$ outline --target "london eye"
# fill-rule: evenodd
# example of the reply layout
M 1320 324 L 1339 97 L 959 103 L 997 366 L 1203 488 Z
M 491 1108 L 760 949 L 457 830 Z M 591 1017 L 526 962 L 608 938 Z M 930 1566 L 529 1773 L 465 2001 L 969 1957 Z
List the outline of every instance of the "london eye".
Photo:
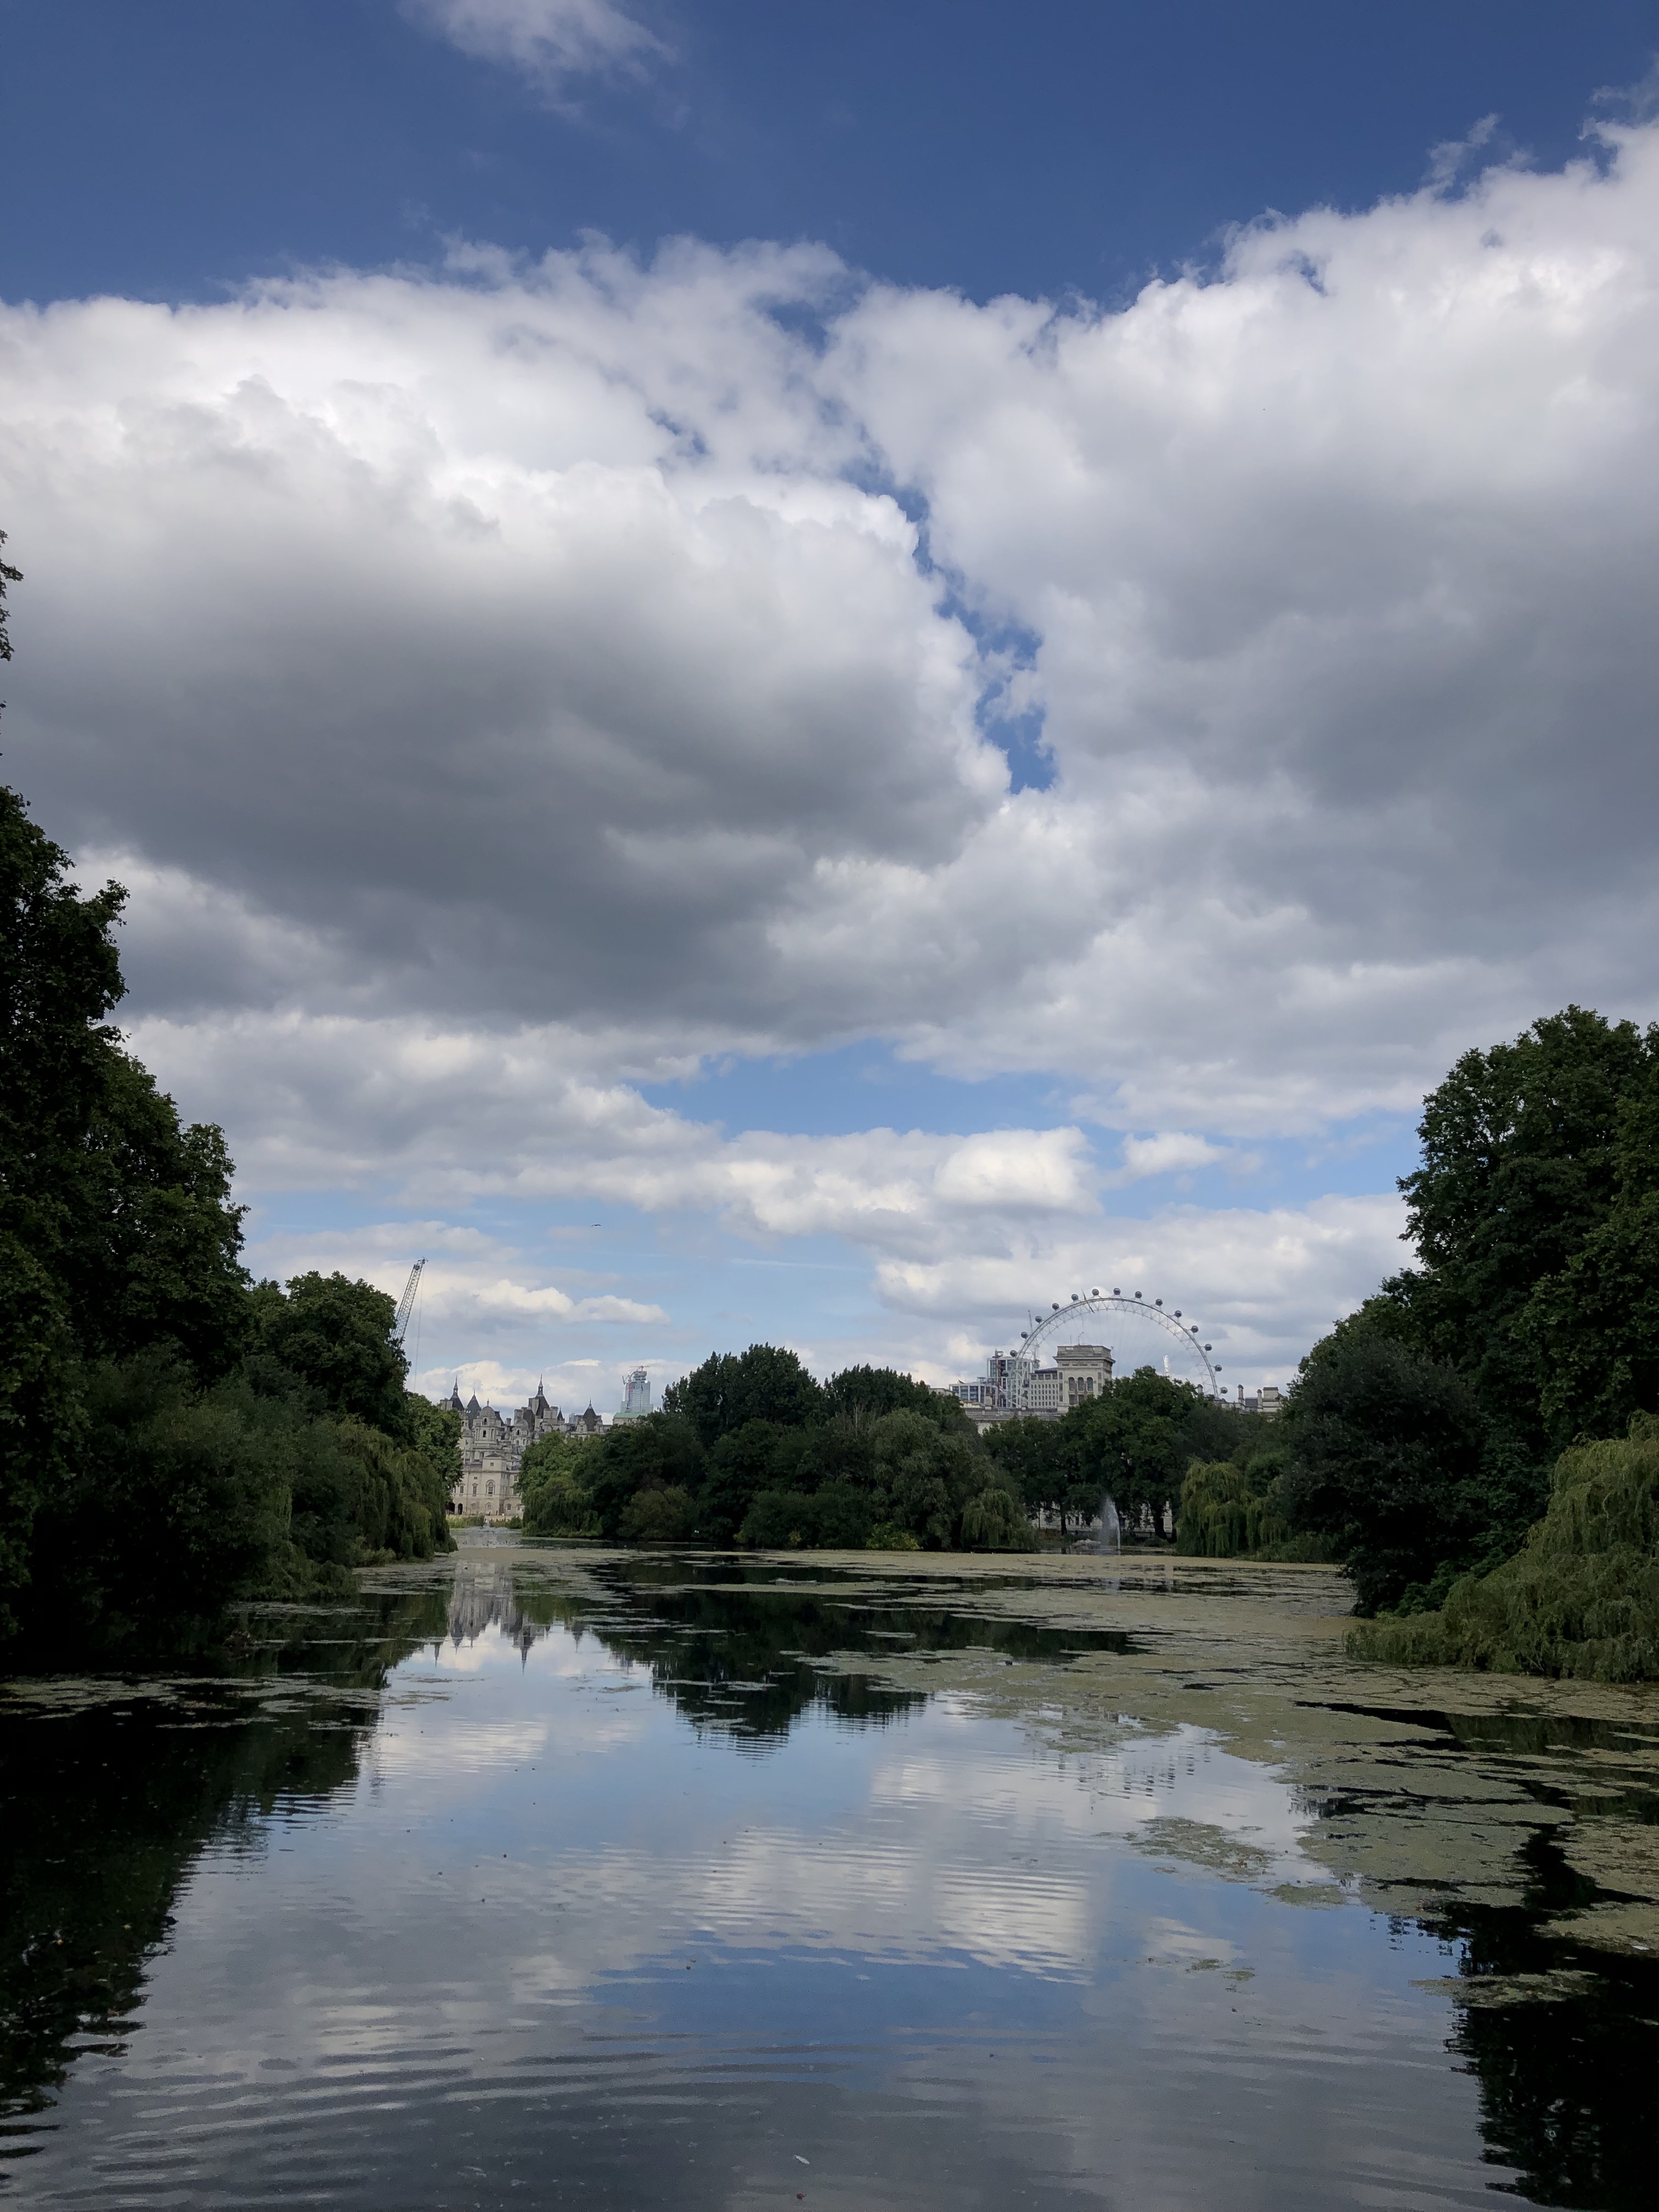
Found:
M 1052 1363 L 1060 1347 L 1080 1343 L 1104 1343 L 1112 1353 L 1114 1374 L 1120 1378 L 1147 1366 L 1219 1399 L 1222 1389 L 1210 1356 L 1212 1346 L 1202 1340 L 1199 1326 L 1180 1310 L 1167 1309 L 1161 1299 L 1148 1299 L 1143 1292 L 1096 1289 L 1068 1294 L 1021 1332 L 1018 1356 L 1027 1378 L 1037 1367 Z

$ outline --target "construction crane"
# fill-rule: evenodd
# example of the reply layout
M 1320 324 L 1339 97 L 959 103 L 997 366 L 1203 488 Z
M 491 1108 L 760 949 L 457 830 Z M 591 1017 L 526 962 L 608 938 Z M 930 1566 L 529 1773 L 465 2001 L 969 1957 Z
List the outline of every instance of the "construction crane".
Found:
M 413 1264 L 398 1306 L 392 1333 L 393 1341 L 401 1347 L 425 1263 L 424 1256 Z

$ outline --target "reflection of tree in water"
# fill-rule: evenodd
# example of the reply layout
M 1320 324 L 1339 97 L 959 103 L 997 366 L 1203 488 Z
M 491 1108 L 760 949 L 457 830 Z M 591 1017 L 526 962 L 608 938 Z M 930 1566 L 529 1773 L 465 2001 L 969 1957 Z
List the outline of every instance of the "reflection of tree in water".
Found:
M 1609 2212 L 1645 2212 L 1654 2201 L 1652 2100 L 1659 2074 L 1659 1967 L 1609 1954 L 1573 1954 L 1537 1933 L 1537 1922 L 1523 1911 L 1475 1911 L 1431 1923 L 1436 1935 L 1467 1940 L 1466 1971 L 1472 1976 L 1544 1973 L 1565 1963 L 1591 1968 L 1595 1978 L 1587 1987 L 1553 1999 L 1462 2009 L 1453 2047 L 1469 2061 L 1481 2087 L 1481 2130 L 1490 2158 L 1519 2171 L 1519 2194 L 1528 2203 Z
M 328 1703 L 285 1677 L 307 1664 L 307 1645 L 299 1641 L 222 1680 L 128 1689 L 111 1682 L 104 1697 L 76 1711 L 13 1705 L 0 1720 L 0 2158 L 21 2155 L 76 2055 L 122 2049 L 143 1996 L 148 1956 L 167 1938 L 177 1890 L 205 1844 L 229 1831 L 257 1842 L 258 1816 L 326 1796 L 355 1779 L 362 1742 L 376 1716 L 361 1703 L 411 1650 L 443 1635 L 442 1601 L 418 1597 L 384 1608 L 371 1621 L 344 1616 L 369 1632 L 342 1644 L 336 1615 L 321 1655 L 330 1674 Z
M 744 1589 L 699 1587 L 678 1569 L 634 1571 L 598 1601 L 524 1576 L 514 1587 L 510 1569 L 498 1570 L 501 1625 L 527 1649 L 532 1635 L 556 1622 L 578 1638 L 591 1632 L 615 1657 L 650 1669 L 653 1685 L 691 1723 L 754 1741 L 782 1738 L 802 1715 L 814 1708 L 850 1725 L 881 1724 L 926 1702 L 926 1692 L 888 1687 L 864 1674 L 823 1667 L 832 1654 L 866 1653 L 874 1660 L 896 1653 L 991 1649 L 1012 1658 L 1054 1659 L 1091 1647 L 1122 1648 L 1127 1639 L 1109 1632 L 1059 1632 L 1012 1620 L 984 1618 L 939 1607 L 872 1603 L 862 1590 L 842 1599 L 763 1583 Z
M 1519 2171 L 1519 2193 L 1528 2202 L 1598 2212 L 1645 2212 L 1654 2201 L 1652 2102 L 1659 2075 L 1659 1964 L 1573 1945 L 1540 1932 L 1543 1920 L 1591 1900 L 1595 1887 L 1568 1865 L 1551 1836 L 1541 1833 L 1528 1849 L 1534 1882 L 1524 1910 L 1457 1906 L 1429 1925 L 1437 1936 L 1468 1945 L 1462 1972 L 1468 1978 L 1543 1974 L 1563 1968 L 1588 1970 L 1590 1979 L 1553 1999 L 1462 2009 L 1455 2048 L 1469 2060 L 1480 2084 L 1483 2133 L 1491 2157 Z M 1629 1748 L 1616 1724 L 1555 1717 L 1485 1716 L 1446 1723 L 1463 1742 L 1533 1758 L 1559 1756 L 1564 1750 Z M 1645 1823 L 1659 1818 L 1653 1792 L 1639 1787 L 1622 1793 L 1621 1811 Z

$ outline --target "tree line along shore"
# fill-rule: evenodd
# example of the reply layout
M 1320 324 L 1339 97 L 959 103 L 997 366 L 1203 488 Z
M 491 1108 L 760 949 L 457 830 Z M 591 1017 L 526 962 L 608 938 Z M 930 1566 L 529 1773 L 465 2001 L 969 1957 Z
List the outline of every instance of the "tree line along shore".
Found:
M 1109 1493 L 1130 1529 L 1175 1504 L 1174 1547 L 1190 1556 L 1335 1562 L 1352 1577 L 1357 1656 L 1632 1680 L 1659 1675 L 1659 1031 L 1571 1006 L 1504 1045 L 1466 1054 L 1425 1103 L 1421 1165 L 1402 1182 L 1415 1258 L 1310 1352 L 1271 1423 L 1144 1369 L 1055 1420 L 1014 1419 L 978 1437 L 953 1399 L 895 1370 L 860 1366 L 818 1382 L 791 1352 L 764 1345 L 710 1358 L 665 1394 L 663 1411 L 580 1446 L 550 1437 L 527 1450 L 520 1474 L 526 1535 L 768 1547 L 1030 1550 L 1038 1512 L 1089 1518 Z M 0 786 L 0 1666 L 202 1650 L 234 1632 L 239 1606 L 352 1591 L 354 1568 L 449 1548 L 448 1503 L 459 1473 L 458 1417 L 410 1391 L 390 1297 L 340 1275 L 252 1280 L 222 1132 L 185 1122 L 107 1020 L 124 992 L 114 937 L 125 894 L 117 884 L 86 892 L 16 793 Z

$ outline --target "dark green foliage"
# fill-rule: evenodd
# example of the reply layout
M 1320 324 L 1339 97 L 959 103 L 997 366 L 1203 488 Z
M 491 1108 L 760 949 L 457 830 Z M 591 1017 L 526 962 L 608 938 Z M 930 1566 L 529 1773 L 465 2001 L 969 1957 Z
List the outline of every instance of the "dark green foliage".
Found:
M 1659 1028 L 1646 1031 L 1575 1006 L 1540 1021 L 1511 1043 L 1466 1054 L 1425 1104 L 1422 1167 L 1402 1182 L 1420 1266 L 1384 1288 L 1409 1316 L 1413 1337 L 1430 1356 L 1455 1366 L 1474 1385 L 1488 1423 L 1537 1466 L 1535 1510 L 1541 1508 L 1550 1458 L 1578 1431 L 1655 1406 L 1659 1376 L 1648 1330 L 1655 1280 L 1643 1271 L 1644 1203 L 1659 1194 Z M 1556 1358 L 1554 1328 L 1566 1325 L 1566 1360 Z
M 179 1355 L 159 1346 L 123 1363 L 100 1362 L 86 1371 L 84 1393 L 86 1426 L 70 1470 L 42 1502 L 36 1522 L 33 1580 L 25 1597 L 32 1649 L 96 1650 L 111 1656 L 199 1646 L 212 1638 L 227 1599 L 258 1587 L 287 1541 L 293 1437 L 279 1401 L 258 1400 L 234 1382 L 199 1394 Z
M 972 1434 L 951 1424 L 942 1425 L 917 1411 L 900 1409 L 881 1417 L 873 1425 L 873 1505 L 877 1522 L 913 1534 L 927 1549 L 961 1548 L 962 1516 L 968 1501 L 1002 1473 L 986 1458 Z
M 1006 1486 L 993 1480 L 969 1497 L 962 1509 L 960 1522 L 960 1542 L 965 1550 L 1006 1553 L 1035 1551 L 1039 1544 L 1022 1504 L 1011 1485 Z
M 408 1363 L 392 1335 L 397 1302 L 365 1282 L 312 1272 L 290 1279 L 284 1293 L 275 1283 L 262 1283 L 253 1294 L 259 1347 L 319 1393 L 324 1404 L 337 1417 L 356 1420 L 414 1441 L 404 1387 Z
M 624 1534 L 623 1518 L 635 1495 L 643 1490 L 675 1488 L 689 1494 L 702 1482 L 705 1457 L 696 1433 L 686 1419 L 666 1411 L 611 1430 L 603 1438 L 574 1447 L 578 1480 L 587 1495 L 597 1532 L 612 1540 Z M 530 1508 L 527 1494 L 526 1527 Z
M 154 1351 L 182 1359 L 196 1383 L 210 1382 L 234 1362 L 248 1324 L 245 1277 L 240 1266 L 240 1210 L 228 1205 L 230 1165 L 217 1129 L 185 1127 L 105 1019 L 123 993 L 112 933 L 125 895 L 113 884 L 84 896 L 69 881 L 69 857 L 30 822 L 16 793 L 0 787 L 0 1632 L 14 1628 L 32 1571 L 36 1514 L 78 1472 L 87 1431 L 88 1367 Z
M 869 1489 L 848 1484 L 830 1484 L 812 1493 L 794 1490 L 764 1490 L 753 1499 L 740 1530 L 740 1540 L 746 1546 L 764 1548 L 859 1549 L 865 1547 L 873 1522 L 873 1499 Z
M 1379 1331 L 1348 1328 L 1323 1340 L 1304 1363 L 1285 1416 L 1293 1459 L 1280 1492 L 1293 1527 L 1328 1537 L 1354 1580 L 1359 1611 L 1396 1603 L 1413 1584 L 1427 1584 L 1446 1561 L 1469 1565 L 1489 1540 L 1493 1509 L 1483 1465 L 1485 1433 L 1474 1389 L 1457 1370 Z
M 868 1488 L 842 1480 L 824 1484 L 806 1501 L 809 1517 L 805 1541 L 820 1547 L 853 1549 L 863 1547 L 872 1523 L 873 1501 Z
M 1190 1557 L 1246 1558 L 1273 1562 L 1315 1563 L 1334 1561 L 1339 1554 L 1330 1538 L 1292 1527 L 1284 1484 L 1291 1461 L 1288 1440 L 1282 1436 L 1248 1454 L 1242 1467 L 1236 1462 L 1193 1462 L 1183 1481 L 1177 1516 L 1176 1548 Z
M 774 1474 L 774 1459 L 788 1432 L 774 1421 L 755 1419 L 719 1437 L 708 1456 L 708 1468 L 698 1505 L 698 1532 L 708 1540 L 722 1545 L 734 1541 L 757 1496 L 770 1486 L 793 1488 L 788 1478 L 799 1465 L 799 1451 L 790 1454 Z
M 447 1519 L 448 1499 L 461 1474 L 459 1444 L 462 1430 L 461 1416 L 447 1406 L 435 1405 L 418 1394 L 410 1393 L 405 1400 L 405 1413 L 412 1449 L 420 1454 L 437 1477 Z
M 70 881 L 69 857 L 30 821 L 17 794 L 0 787 L 0 1631 L 14 1656 L 67 1640 L 88 1653 L 193 1648 L 222 1631 L 228 1606 L 252 1591 L 305 1589 L 365 1558 L 424 1556 L 447 1541 L 447 1498 L 457 1468 L 453 1417 L 407 1399 L 391 1299 L 365 1284 L 313 1275 L 251 1292 L 240 1261 L 241 1209 L 229 1203 L 232 1164 L 217 1127 L 185 1125 L 106 1018 L 124 994 L 113 933 L 125 896 L 115 884 L 85 896 Z M 8 658 L 3 588 L 16 573 L 0 562 L 0 658 Z
M 653 1486 L 636 1492 L 623 1510 L 619 1532 L 626 1540 L 650 1544 L 672 1544 L 684 1540 L 692 1534 L 694 1507 L 690 1495 L 682 1486 Z
M 1556 1467 L 1548 1510 L 1517 1554 L 1487 1574 L 1472 1574 L 1453 1583 L 1441 1611 L 1351 1631 L 1348 1646 L 1355 1656 L 1402 1664 L 1451 1664 L 1509 1672 L 1631 1682 L 1659 1675 L 1659 1418 L 1633 1415 L 1627 1439 L 1583 1443 L 1563 1454 Z
M 1182 1486 L 1178 1510 L 1177 1546 L 1182 1553 L 1197 1557 L 1231 1558 L 1249 1556 L 1285 1540 L 1291 1533 L 1264 1487 L 1254 1486 L 1245 1470 L 1228 1462 L 1207 1462 L 1194 1460 L 1189 1467 Z
M 1110 1495 L 1127 1528 L 1133 1528 L 1145 1505 L 1158 1528 L 1164 1506 L 1178 1500 L 1186 1469 L 1195 1457 L 1239 1456 L 1255 1419 L 1218 1407 L 1191 1386 L 1164 1376 L 1149 1367 L 1114 1381 L 1104 1392 L 1054 1420 L 1030 1419 L 1001 1423 L 988 1431 L 986 1449 L 1014 1476 L 1028 1507 L 1060 1512 L 1069 1524 L 1085 1525 L 1100 1512 L 1103 1498 Z
M 352 1518 L 362 1559 L 369 1562 L 429 1557 L 447 1545 L 447 1510 L 451 1483 L 426 1455 L 355 1419 L 347 1418 L 336 1425 L 340 1449 L 357 1471 Z
M 941 1401 L 954 1407 L 957 1401 L 898 1370 L 863 1365 L 840 1371 L 823 1388 L 824 1407 L 828 1415 L 842 1417 L 851 1427 L 859 1428 L 895 1410 L 918 1411 L 938 1418 Z
M 824 1394 L 794 1352 L 767 1345 L 753 1345 L 741 1354 L 715 1354 L 664 1393 L 664 1412 L 686 1418 L 705 1446 L 713 1446 L 720 1437 L 756 1419 L 772 1422 L 782 1426 L 801 1426 L 821 1415 Z
M 519 1474 L 525 1534 L 537 1537 L 592 1536 L 599 1534 L 599 1520 L 586 1479 L 603 1443 L 580 1443 L 566 1438 L 549 1437 L 531 1446 L 524 1454 Z
M 1534 1360 L 1543 1426 L 1553 1441 L 1564 1443 L 1581 1431 L 1607 1437 L 1622 1433 L 1634 1413 L 1659 1410 L 1659 1055 L 1649 1032 L 1650 1059 L 1641 1079 L 1620 1101 L 1612 1150 L 1613 1186 L 1609 1206 L 1562 1269 L 1537 1283 L 1520 1321 L 1519 1334 Z
M 1311 1353 L 1290 1396 L 1286 1424 L 1298 1467 L 1285 1493 L 1299 1522 L 1339 1539 L 1365 1610 L 1389 1604 L 1409 1613 L 1437 1605 L 1462 1571 L 1490 1568 L 1520 1546 L 1548 1500 L 1552 1462 L 1576 1437 L 1620 1433 L 1634 1413 L 1659 1410 L 1659 1035 L 1572 1006 L 1503 1046 L 1466 1054 L 1425 1103 L 1422 1166 L 1402 1182 L 1419 1265 L 1394 1279 Z

